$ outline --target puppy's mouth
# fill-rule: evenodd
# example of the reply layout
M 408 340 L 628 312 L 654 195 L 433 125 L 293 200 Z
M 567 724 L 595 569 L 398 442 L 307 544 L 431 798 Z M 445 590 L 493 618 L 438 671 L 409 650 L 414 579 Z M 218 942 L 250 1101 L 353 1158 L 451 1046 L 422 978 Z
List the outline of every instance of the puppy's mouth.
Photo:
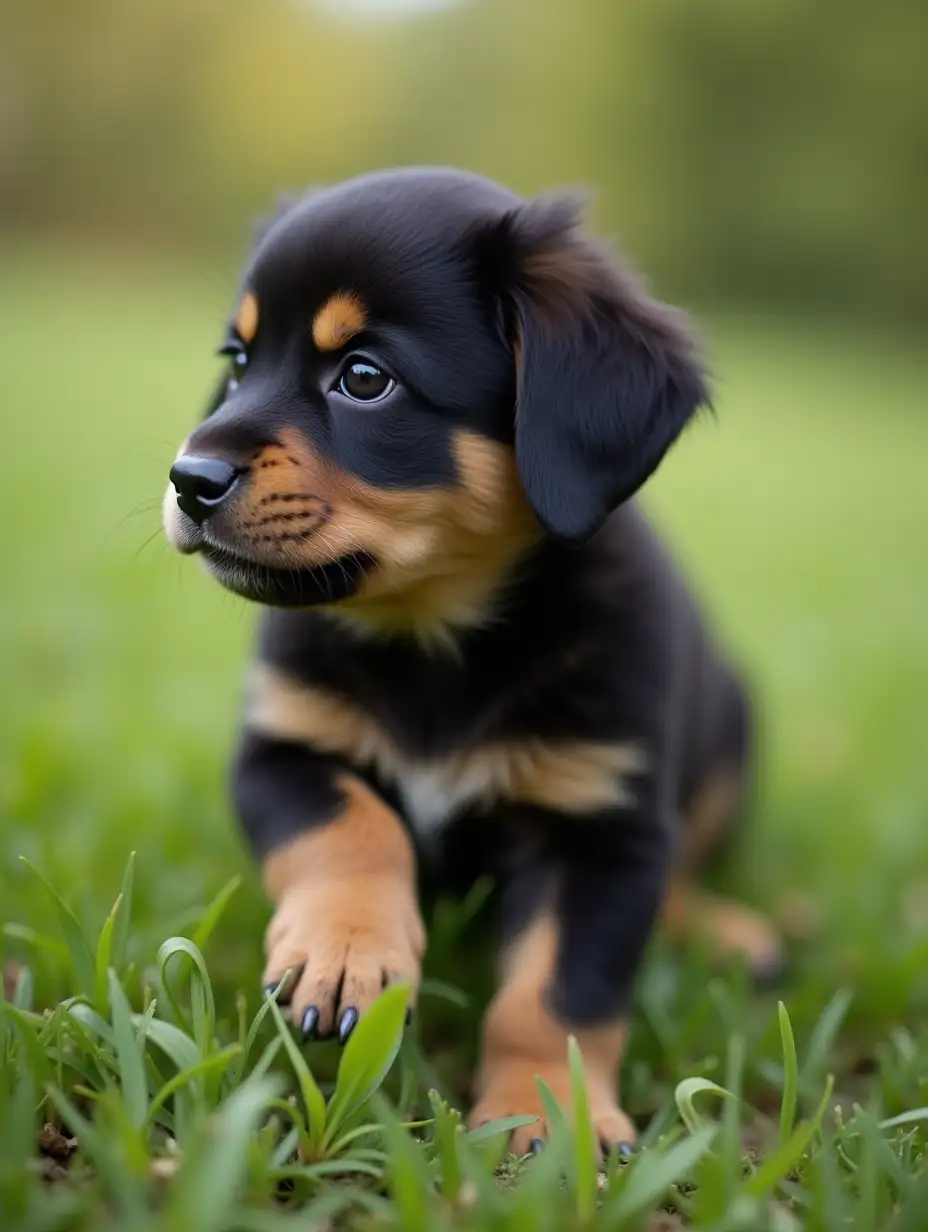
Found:
M 338 602 L 354 595 L 366 574 L 375 567 L 375 560 L 369 553 L 358 551 L 312 567 L 279 567 L 253 561 L 241 556 L 227 548 L 214 545 L 204 540 L 195 549 L 203 559 L 210 573 L 227 589 L 251 601 L 278 607 L 307 607 Z

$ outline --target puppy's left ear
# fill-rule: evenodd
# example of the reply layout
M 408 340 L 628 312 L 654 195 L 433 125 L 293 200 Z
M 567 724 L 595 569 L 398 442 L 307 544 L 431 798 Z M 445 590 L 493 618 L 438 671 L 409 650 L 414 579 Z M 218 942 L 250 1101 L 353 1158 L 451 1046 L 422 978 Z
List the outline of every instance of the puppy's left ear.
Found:
M 681 315 L 650 298 L 638 281 L 607 252 L 578 231 L 580 204 L 572 198 L 532 200 L 506 214 L 494 238 L 496 275 L 503 269 L 508 286 L 500 289 L 508 314 L 517 371 L 514 452 L 522 484 L 543 527 L 562 539 L 581 540 L 594 533 L 612 510 L 632 495 L 649 477 L 698 407 L 708 401 L 703 369 Z

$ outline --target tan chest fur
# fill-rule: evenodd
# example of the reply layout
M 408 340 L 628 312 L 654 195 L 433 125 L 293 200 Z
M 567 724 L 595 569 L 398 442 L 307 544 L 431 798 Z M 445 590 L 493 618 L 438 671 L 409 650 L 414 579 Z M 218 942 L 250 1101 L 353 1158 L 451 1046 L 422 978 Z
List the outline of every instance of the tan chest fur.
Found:
M 354 765 L 374 768 L 382 779 L 397 788 L 411 824 L 422 832 L 433 830 L 469 808 L 489 809 L 497 800 L 541 806 L 573 814 L 633 803 L 629 779 L 645 770 L 644 753 L 633 745 L 602 742 L 527 740 L 482 743 L 441 757 L 425 759 L 409 756 L 374 717 L 334 694 L 299 683 L 264 665 L 257 666 L 250 681 L 246 717 L 249 728 L 273 736 L 303 743 L 322 752 L 341 755 Z

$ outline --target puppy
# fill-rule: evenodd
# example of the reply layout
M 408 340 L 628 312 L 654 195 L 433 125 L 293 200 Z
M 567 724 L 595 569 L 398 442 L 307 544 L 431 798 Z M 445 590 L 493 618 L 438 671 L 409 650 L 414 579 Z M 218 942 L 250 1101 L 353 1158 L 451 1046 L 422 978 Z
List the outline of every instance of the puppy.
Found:
M 211 407 L 172 465 L 163 518 L 172 545 L 198 556 L 223 587 L 265 606 L 233 777 L 235 803 L 275 908 L 266 939 L 265 981 L 272 987 L 292 972 L 283 994 L 304 1037 L 348 1036 L 358 1018 L 392 979 L 417 984 L 426 940 L 416 891 L 422 869 L 451 890 L 489 873 L 497 886 L 502 959 L 498 991 L 486 1015 L 471 1125 L 515 1114 L 538 1114 L 539 1122 L 513 1135 L 512 1148 L 522 1153 L 547 1133 L 535 1075 L 568 1100 L 567 1035 L 576 1034 L 587 1066 L 593 1128 L 605 1149 L 635 1139 L 616 1092 L 633 976 L 660 910 L 673 935 L 699 930 L 722 954 L 742 949 L 759 976 L 777 968 L 780 946 L 768 925 L 745 909 L 697 894 L 689 873 L 730 825 L 749 777 L 750 721 L 745 692 L 706 634 L 687 591 L 632 498 L 707 397 L 703 370 L 682 319 L 652 299 L 610 255 L 578 230 L 578 207 L 564 198 L 524 200 L 480 177 L 437 168 L 373 173 L 310 195 L 283 211 L 256 241 L 221 348 L 229 363 Z

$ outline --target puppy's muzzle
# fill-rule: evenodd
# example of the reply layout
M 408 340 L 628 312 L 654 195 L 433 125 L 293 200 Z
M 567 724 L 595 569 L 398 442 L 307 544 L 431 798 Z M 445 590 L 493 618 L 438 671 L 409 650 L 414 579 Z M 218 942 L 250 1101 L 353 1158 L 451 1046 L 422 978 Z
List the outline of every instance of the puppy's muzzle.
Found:
M 197 525 L 201 525 L 230 496 L 242 471 L 219 459 L 184 454 L 173 464 L 168 476 L 175 489 L 179 508 Z

